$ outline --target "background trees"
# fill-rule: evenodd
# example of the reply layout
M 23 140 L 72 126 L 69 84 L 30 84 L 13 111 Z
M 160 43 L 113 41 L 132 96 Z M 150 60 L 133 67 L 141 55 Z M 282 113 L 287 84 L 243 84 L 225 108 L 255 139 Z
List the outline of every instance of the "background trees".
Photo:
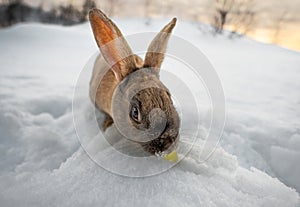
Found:
M 237 33 L 243 34 L 247 32 L 252 24 L 256 13 L 254 9 L 255 8 L 255 4 L 253 0 L 215 0 L 214 2 L 213 25 L 215 29 L 215 33 L 223 33 L 225 27 L 232 30 L 232 33 Z

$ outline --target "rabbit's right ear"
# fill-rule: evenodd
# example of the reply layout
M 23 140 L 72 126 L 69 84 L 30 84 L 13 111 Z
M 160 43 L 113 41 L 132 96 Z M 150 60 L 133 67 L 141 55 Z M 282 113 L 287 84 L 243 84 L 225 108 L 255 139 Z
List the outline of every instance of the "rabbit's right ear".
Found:
M 136 60 L 136 56 L 132 52 L 128 44 L 124 38 L 121 32 L 118 28 L 104 13 L 97 9 L 92 9 L 89 13 L 89 18 L 95 39 L 100 50 L 107 63 L 111 66 L 117 80 L 120 81 L 127 75 L 133 71 L 137 66 Z

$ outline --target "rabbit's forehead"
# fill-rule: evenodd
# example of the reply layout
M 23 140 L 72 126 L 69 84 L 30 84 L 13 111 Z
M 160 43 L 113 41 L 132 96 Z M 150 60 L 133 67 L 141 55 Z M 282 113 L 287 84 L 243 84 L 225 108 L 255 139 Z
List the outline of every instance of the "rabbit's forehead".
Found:
M 169 91 L 165 85 L 159 80 L 158 74 L 155 70 L 147 68 L 143 68 L 136 71 L 127 76 L 118 86 L 119 90 L 123 91 L 124 94 L 127 99 L 130 100 L 141 91 L 146 89 L 149 88 L 157 88 L 165 91 L 169 93 Z
M 147 88 L 146 90 L 136 96 L 136 98 L 133 103 L 137 100 L 142 113 L 145 114 L 151 113 L 153 109 L 158 108 L 165 113 L 168 111 L 171 111 L 172 107 L 172 103 L 170 98 L 166 92 L 162 90 L 155 88 Z M 160 117 L 162 116 L 155 113 L 152 115 L 156 114 L 156 116 Z

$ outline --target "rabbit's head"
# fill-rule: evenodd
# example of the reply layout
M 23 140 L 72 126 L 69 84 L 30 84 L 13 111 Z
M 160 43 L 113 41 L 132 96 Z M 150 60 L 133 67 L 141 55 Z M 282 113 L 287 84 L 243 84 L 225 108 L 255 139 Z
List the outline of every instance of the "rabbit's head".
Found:
M 170 93 L 167 88 L 163 85 L 159 79 L 159 73 L 170 35 L 176 23 L 176 17 L 158 33 L 148 48 L 144 61 L 139 57 L 132 53 L 131 49 L 118 28 L 108 17 L 99 10 L 94 9 L 90 12 L 89 16 L 95 39 L 106 62 L 110 65 L 119 86 L 114 93 L 115 97 L 117 89 L 123 95 L 117 96 L 117 107 L 123 110 L 118 114 L 112 114 L 115 124 L 122 126 L 132 132 L 126 133 L 134 137 L 132 140 L 139 142 L 145 151 L 157 155 L 166 154 L 174 150 L 178 142 L 179 136 L 179 116 L 173 104 Z M 147 139 L 140 138 L 141 134 L 145 137 L 145 133 L 135 133 L 134 131 L 148 132 L 151 138 Z M 128 103 L 126 108 L 120 107 L 124 103 Z

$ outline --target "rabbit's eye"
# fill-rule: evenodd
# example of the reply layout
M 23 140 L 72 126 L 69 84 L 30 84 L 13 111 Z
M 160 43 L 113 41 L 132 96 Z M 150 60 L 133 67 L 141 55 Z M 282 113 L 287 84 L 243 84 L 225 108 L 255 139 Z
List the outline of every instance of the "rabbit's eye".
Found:
M 138 108 L 135 106 L 133 106 L 131 110 L 131 115 L 132 119 L 134 119 L 136 121 L 140 121 L 140 117 Z

